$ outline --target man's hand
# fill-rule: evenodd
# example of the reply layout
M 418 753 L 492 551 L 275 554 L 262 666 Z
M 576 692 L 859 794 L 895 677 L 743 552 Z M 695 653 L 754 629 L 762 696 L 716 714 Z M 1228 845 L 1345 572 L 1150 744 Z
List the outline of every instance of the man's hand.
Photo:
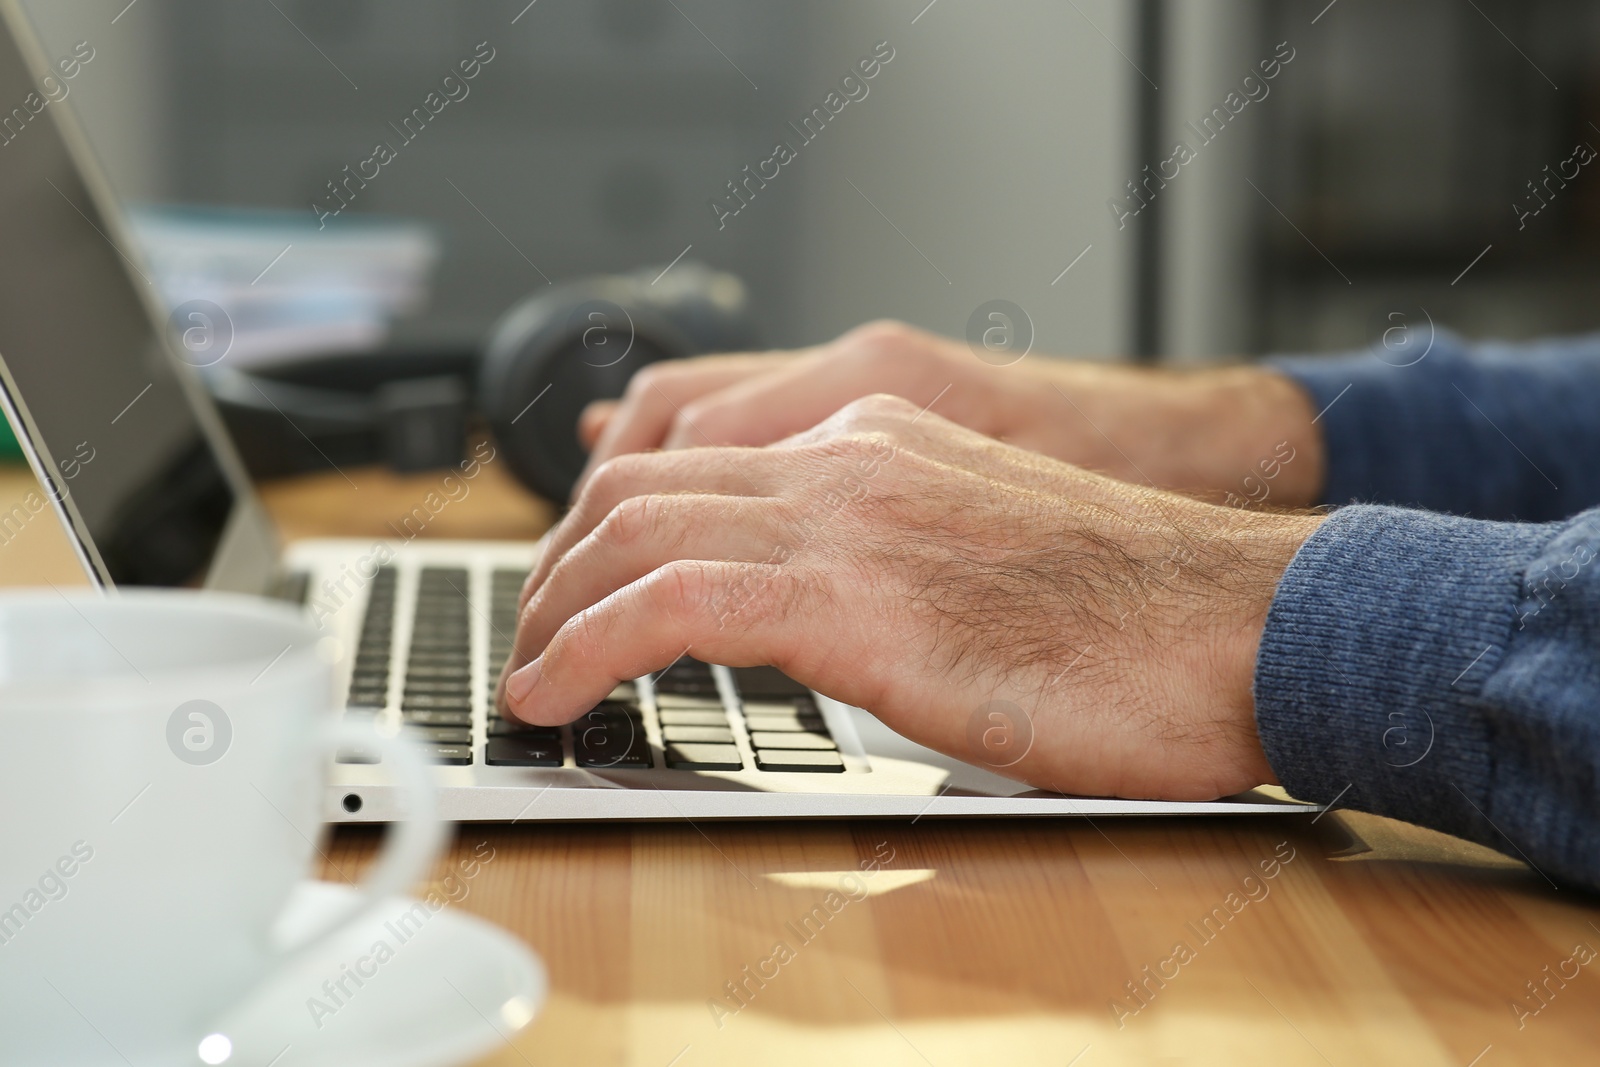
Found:
M 665 667 L 682 654 L 735 666 L 772 664 L 814 689 L 871 711 L 908 737 L 968 762 L 993 764 L 985 710 L 1007 701 L 1031 720 L 1032 748 L 1004 772 L 1045 788 L 1084 794 L 1194 799 L 1230 794 L 1273 779 L 1255 732 L 1251 688 L 1258 641 L 1279 576 L 1320 518 L 1227 509 L 1095 475 L 964 429 L 898 398 L 874 396 L 851 404 L 817 427 L 767 448 L 711 448 L 618 456 L 595 471 L 529 577 L 504 695 L 512 714 L 539 725 L 572 721 L 607 695 L 615 683 Z
M 1319 500 L 1324 474 L 1321 439 L 1308 398 L 1292 381 L 1270 371 L 1248 367 L 1182 371 L 1162 371 L 1034 357 L 1006 367 L 980 361 L 966 345 L 896 323 L 883 321 L 858 328 L 827 344 L 793 353 L 719 356 L 656 364 L 639 371 L 621 401 L 592 404 L 581 420 L 580 433 L 593 455 L 579 490 L 595 468 L 614 456 L 653 449 L 769 444 L 814 426 L 852 400 L 880 392 L 897 395 L 982 434 L 1131 482 L 1150 484 L 1221 502 L 1307 507 Z

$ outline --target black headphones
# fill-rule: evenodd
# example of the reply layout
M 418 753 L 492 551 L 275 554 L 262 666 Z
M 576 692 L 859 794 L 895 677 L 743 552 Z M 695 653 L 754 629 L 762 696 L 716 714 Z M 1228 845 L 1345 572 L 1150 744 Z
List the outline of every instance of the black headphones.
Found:
M 412 353 L 326 357 L 247 372 L 221 364 L 202 371 L 248 468 L 257 479 L 381 461 L 402 472 L 448 467 L 460 461 L 474 417 L 485 423 L 514 474 L 534 492 L 564 503 L 587 458 L 576 434 L 579 415 L 592 400 L 620 397 L 632 375 L 646 364 L 711 352 L 755 349 L 757 342 L 744 285 L 736 276 L 686 261 L 668 269 L 586 279 L 555 286 L 513 307 L 494 328 L 483 351 Z

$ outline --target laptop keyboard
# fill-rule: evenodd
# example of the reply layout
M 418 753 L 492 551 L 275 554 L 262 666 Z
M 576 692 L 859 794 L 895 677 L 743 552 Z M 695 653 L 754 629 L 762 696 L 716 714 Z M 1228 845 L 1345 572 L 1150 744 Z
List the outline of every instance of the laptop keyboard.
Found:
M 567 727 L 536 727 L 502 717 L 491 702 L 501 667 L 511 652 L 524 571 L 495 569 L 489 581 L 488 644 L 483 690 L 487 703 L 485 739 L 480 751 L 474 744 L 472 626 L 476 611 L 466 568 L 432 567 L 420 569 L 399 701 L 401 723 L 437 764 L 469 767 L 480 759 L 487 766 L 624 770 L 656 768 L 692 771 L 844 772 L 844 761 L 810 690 L 771 667 L 733 668 L 722 675 L 732 686 L 719 685 L 718 670 L 687 655 L 649 679 L 622 683 L 606 699 Z M 347 701 L 348 708 L 375 712 L 390 708 L 391 652 L 398 604 L 398 571 L 386 566 L 375 577 L 361 628 Z M 375 763 L 372 752 L 344 751 L 337 757 L 344 763 Z

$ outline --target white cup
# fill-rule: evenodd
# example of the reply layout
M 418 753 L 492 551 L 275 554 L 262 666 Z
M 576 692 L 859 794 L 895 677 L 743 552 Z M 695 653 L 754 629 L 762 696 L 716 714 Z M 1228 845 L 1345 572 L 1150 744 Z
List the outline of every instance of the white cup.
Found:
M 208 1026 L 228 1007 L 306 947 L 368 914 L 385 897 L 404 892 L 427 872 L 444 842 L 430 770 L 413 746 L 377 735 L 369 724 L 334 719 L 333 667 L 338 651 L 295 611 L 254 598 L 211 593 L 145 591 L 115 594 L 32 592 L 0 595 L 0 1064 L 145 1066 L 221 1062 Z M 274 928 L 294 884 L 314 875 L 327 765 L 340 746 L 373 748 L 408 791 L 408 807 L 352 908 L 292 943 Z

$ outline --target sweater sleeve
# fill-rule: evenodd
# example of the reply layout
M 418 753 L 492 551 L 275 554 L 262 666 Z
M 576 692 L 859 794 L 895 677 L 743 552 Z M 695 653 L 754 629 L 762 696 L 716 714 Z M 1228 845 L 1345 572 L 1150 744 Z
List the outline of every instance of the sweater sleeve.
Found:
M 1264 631 L 1255 673 L 1256 719 L 1267 758 L 1286 790 L 1299 797 L 1391 816 L 1474 840 L 1525 860 L 1550 881 L 1600 887 L 1600 507 L 1549 525 L 1500 523 L 1377 506 L 1353 506 L 1336 511 L 1302 547 L 1280 582 Z
M 1600 504 L 1600 334 L 1524 344 L 1467 344 L 1453 335 L 1430 328 L 1425 332 L 1395 332 L 1368 350 L 1331 357 L 1279 357 L 1266 363 L 1306 388 L 1320 414 L 1328 464 L 1324 503 L 1358 502 L 1393 504 L 1490 519 L 1541 522 L 1564 518 Z

